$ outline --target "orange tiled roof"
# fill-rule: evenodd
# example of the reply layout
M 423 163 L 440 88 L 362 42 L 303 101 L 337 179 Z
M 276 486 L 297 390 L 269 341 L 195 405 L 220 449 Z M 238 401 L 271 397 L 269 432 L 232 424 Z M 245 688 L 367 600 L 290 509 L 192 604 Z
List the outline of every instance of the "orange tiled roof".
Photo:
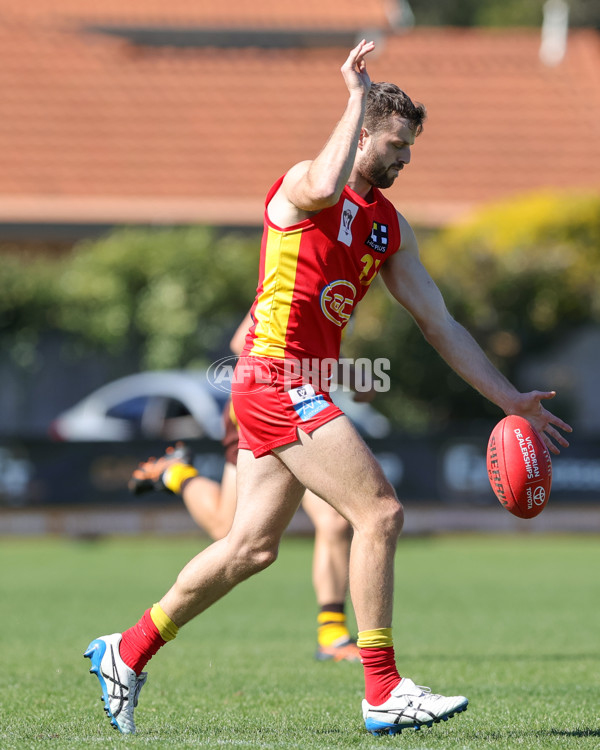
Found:
M 140 47 L 118 38 L 49 26 L 21 17 L 0 15 L 0 221 L 199 221 L 248 224 L 261 223 L 263 197 L 271 183 L 293 162 L 316 155 L 342 111 L 347 96 L 339 71 L 347 50 L 341 48 L 284 50 Z M 414 221 L 433 223 L 455 218 L 481 202 L 544 186 L 600 188 L 600 36 L 594 31 L 571 31 L 565 60 L 553 69 L 538 60 L 539 32 L 426 29 L 386 37 L 368 63 L 373 80 L 394 80 L 429 108 L 429 120 L 413 151 L 413 162 L 387 194 Z M 80 2 L 33 0 L 22 5 L 80 6 Z M 170 8 L 194 5 L 174 0 Z
M 10 15 L 37 21 L 41 20 L 59 25 L 106 24 L 138 24 L 146 26 L 164 25 L 169 26 L 182 24 L 207 28 L 333 28 L 337 29 L 382 28 L 389 26 L 388 9 L 392 14 L 395 0 L 303 0 L 297 3 L 283 0 L 0 0 L 0 15 Z

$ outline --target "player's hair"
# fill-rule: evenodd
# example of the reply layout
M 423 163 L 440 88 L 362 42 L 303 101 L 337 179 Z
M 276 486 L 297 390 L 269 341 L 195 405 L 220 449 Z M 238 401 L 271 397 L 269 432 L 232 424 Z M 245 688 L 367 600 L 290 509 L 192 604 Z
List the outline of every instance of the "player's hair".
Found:
M 425 106 L 417 102 L 413 102 L 407 94 L 394 84 L 383 82 L 372 84 L 368 95 L 364 120 L 364 126 L 372 133 L 382 129 L 391 115 L 396 114 L 408 121 L 411 128 L 417 137 L 422 131 L 427 114 Z

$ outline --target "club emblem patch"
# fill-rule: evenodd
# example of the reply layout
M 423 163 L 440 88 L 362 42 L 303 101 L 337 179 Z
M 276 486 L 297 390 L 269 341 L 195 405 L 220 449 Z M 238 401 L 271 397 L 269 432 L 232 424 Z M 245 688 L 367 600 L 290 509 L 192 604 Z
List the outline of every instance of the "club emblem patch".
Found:
M 353 309 L 356 296 L 356 288 L 351 282 L 341 279 L 332 282 L 322 289 L 320 296 L 320 305 L 324 316 L 337 325 L 343 327 L 348 321 L 351 315 Z

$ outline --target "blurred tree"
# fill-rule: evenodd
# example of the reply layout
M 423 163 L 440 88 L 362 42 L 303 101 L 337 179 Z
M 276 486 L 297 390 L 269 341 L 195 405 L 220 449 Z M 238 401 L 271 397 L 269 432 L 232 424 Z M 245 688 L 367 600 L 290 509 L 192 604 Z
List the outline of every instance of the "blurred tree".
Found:
M 521 358 L 558 342 L 579 326 L 589 323 L 600 324 L 600 197 L 541 193 L 495 205 L 482 211 L 468 224 L 448 229 L 430 237 L 422 245 L 422 259 L 444 294 L 449 310 L 476 338 L 493 361 L 514 382 Z M 372 291 L 357 314 L 354 332 L 346 347 L 349 356 L 389 357 L 392 364 L 392 390 L 380 399 L 381 408 L 399 425 L 410 429 L 444 427 L 451 421 L 468 421 L 499 416 L 498 409 L 483 399 L 453 373 L 425 341 L 414 323 L 380 286 Z
M 0 287 L 0 350 L 17 366 L 29 370 L 36 366 L 36 349 L 38 345 L 40 332 L 48 327 L 48 315 L 56 301 L 55 293 L 56 263 L 51 260 L 27 254 L 17 254 L 14 248 L 6 248 L 1 260 Z
M 468 26 L 541 26 L 543 15 L 543 7 L 545 0 L 447 0 L 443 3 L 432 0 L 410 0 L 416 23 L 421 26 L 433 25 Z M 569 10 L 569 21 L 571 26 L 600 28 L 600 3 L 596 0 L 568 0 Z
M 217 238 L 214 232 L 205 228 L 175 229 L 122 229 L 100 240 L 79 244 L 66 258 L 42 262 L 10 255 L 3 259 L 3 271 L 0 281 L 0 332 L 3 348 L 9 350 L 13 359 L 20 357 L 24 339 L 34 346 L 41 330 L 59 330 L 70 334 L 70 352 L 78 342 L 81 357 L 89 347 L 115 355 L 127 349 L 139 352 L 140 367 L 154 369 L 186 366 L 195 363 L 207 363 L 214 351 L 226 347 L 223 337 L 233 330 L 248 309 L 255 292 L 260 239 L 233 234 Z

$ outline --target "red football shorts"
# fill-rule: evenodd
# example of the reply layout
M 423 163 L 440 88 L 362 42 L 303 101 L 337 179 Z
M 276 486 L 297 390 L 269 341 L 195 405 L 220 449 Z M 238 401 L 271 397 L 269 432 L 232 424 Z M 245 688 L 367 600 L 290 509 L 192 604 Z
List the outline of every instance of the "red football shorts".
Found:
M 234 411 L 239 424 L 239 449 L 250 449 L 257 458 L 270 453 L 273 449 L 296 441 L 298 428 L 307 434 L 344 413 L 333 403 L 329 394 L 314 388 L 301 374 L 295 375 L 287 368 L 284 360 L 251 356 L 239 358 L 232 382 L 232 395 Z

